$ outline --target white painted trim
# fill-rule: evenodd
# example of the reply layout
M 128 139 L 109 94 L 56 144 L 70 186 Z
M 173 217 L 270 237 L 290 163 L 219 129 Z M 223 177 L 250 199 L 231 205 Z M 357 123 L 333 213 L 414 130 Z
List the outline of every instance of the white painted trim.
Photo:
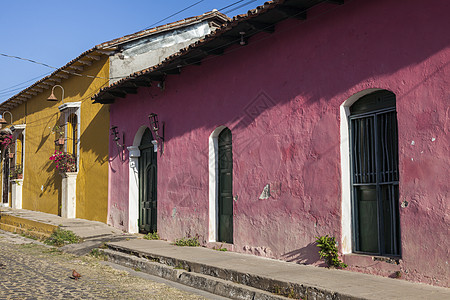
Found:
M 342 211 L 341 218 L 341 250 L 344 255 L 352 252 L 352 220 L 351 197 L 351 183 L 350 148 L 350 140 L 348 122 L 349 122 L 348 118 L 350 114 L 350 106 L 362 97 L 373 92 L 382 90 L 384 89 L 372 88 L 357 93 L 353 95 L 343 102 L 343 103 L 340 107 L 340 147 L 342 188 L 341 189 L 342 193 L 341 210 Z
M 139 172 L 138 174 L 139 166 L 140 149 L 136 146 L 131 146 L 127 148 L 129 152 L 129 195 L 128 218 L 128 232 L 133 233 L 138 233 L 139 203 Z
M 22 209 L 22 195 L 23 179 L 16 179 L 10 180 L 11 186 L 11 195 L 10 200 L 12 208 Z M 26 147 L 25 143 L 26 137 L 25 132 L 26 124 L 21 124 L 17 125 L 10 126 L 13 133 L 13 138 L 15 142 L 21 133 L 23 137 L 22 144 L 22 177 L 25 173 L 25 151 Z M 14 149 L 15 153 L 15 159 L 17 159 L 17 141 L 15 143 Z
M 22 195 L 23 179 L 14 179 L 16 180 L 11 180 L 11 207 L 14 209 L 22 209 Z
M 62 113 L 65 109 L 72 108 L 80 108 L 81 106 L 81 102 L 67 102 L 69 103 L 65 103 L 59 106 L 58 108 Z
M 62 190 L 61 213 L 61 217 L 66 218 L 76 218 L 76 184 L 77 176 L 78 172 L 66 172 L 61 174 L 62 176 Z
M 141 142 L 142 138 L 147 126 L 141 126 L 135 135 L 133 142 L 133 146 L 127 147 L 129 154 L 129 186 L 128 225 L 128 232 L 133 233 L 138 233 L 139 231 L 138 225 L 139 213 L 139 161 L 140 153 L 139 146 Z
M 222 130 L 226 128 L 225 126 L 219 126 L 212 132 L 209 138 L 209 165 L 208 163 L 209 171 L 209 242 L 213 242 L 217 241 L 218 237 L 218 216 L 217 218 L 218 210 L 218 176 L 219 178 L 218 169 L 218 137 Z

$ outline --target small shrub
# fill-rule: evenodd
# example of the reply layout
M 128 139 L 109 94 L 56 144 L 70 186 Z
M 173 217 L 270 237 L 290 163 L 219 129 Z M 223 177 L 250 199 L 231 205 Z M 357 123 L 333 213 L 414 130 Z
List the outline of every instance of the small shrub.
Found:
M 90 254 L 92 257 L 106 261 L 108 260 L 107 254 L 106 256 L 103 252 L 96 248 L 95 248 L 91 250 Z
M 147 233 L 146 236 L 145 234 L 143 238 L 149 240 L 159 240 L 160 238 L 157 232 L 152 232 L 154 233 Z
M 319 252 L 320 257 L 324 259 L 330 268 L 330 266 L 331 266 L 339 268 L 345 268 L 348 266 L 340 260 L 338 256 L 337 241 L 336 243 L 335 237 L 329 237 L 328 235 L 324 235 L 326 236 L 316 237 L 317 248 L 318 246 L 321 250 Z
M 222 243 L 220 247 L 213 247 L 213 250 L 219 251 L 223 251 L 223 252 L 227 251 L 227 248 L 223 248 L 222 246 L 224 245 Z
M 52 234 L 49 238 L 44 241 L 45 244 L 60 247 L 69 244 L 81 242 L 81 238 L 76 235 L 76 234 L 69 230 L 65 230 L 60 228 L 57 228 Z
M 184 238 L 178 239 L 172 244 L 179 246 L 184 246 L 195 247 L 200 246 L 200 244 L 197 236 L 192 238 Z

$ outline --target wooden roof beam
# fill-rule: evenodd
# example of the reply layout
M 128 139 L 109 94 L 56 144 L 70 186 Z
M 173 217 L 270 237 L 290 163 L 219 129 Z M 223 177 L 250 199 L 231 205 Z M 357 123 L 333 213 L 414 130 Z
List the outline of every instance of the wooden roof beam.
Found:
M 99 50 L 95 50 L 95 52 L 105 55 L 112 55 L 116 52 L 115 51 Z
M 307 16 L 306 10 L 302 8 L 292 6 L 280 5 L 276 7 L 276 10 L 282 13 L 286 16 L 290 18 L 295 18 L 301 20 L 306 20 Z
M 266 23 L 250 20 L 248 20 L 247 23 L 256 30 L 265 32 L 269 33 L 273 33 L 275 30 L 275 24 Z
M 90 58 L 90 59 L 98 61 L 99 59 L 100 61 L 100 56 L 94 55 L 86 55 L 86 57 Z
M 118 88 L 115 88 L 117 89 L 107 91 L 105 94 L 108 94 L 114 97 L 116 97 L 125 98 L 126 97 L 127 93 L 122 91 Z
M 133 87 L 118 87 L 118 90 L 124 93 L 129 94 L 137 94 L 137 88 Z
M 90 66 L 92 65 L 92 62 L 90 61 L 82 60 L 78 60 L 78 62 L 81 62 L 79 63 L 84 64 Z
M 65 79 L 68 79 L 70 77 L 68 75 L 60 73 L 59 73 L 54 76 Z
M 332 4 L 341 5 L 345 4 L 344 3 L 344 0 L 326 0 L 326 2 L 328 2 Z
M 208 55 L 212 54 L 213 55 L 223 55 L 224 53 L 224 49 L 223 47 L 215 48 L 204 47 L 206 46 L 202 47 L 201 47 L 198 49 Z
M 61 81 L 61 79 L 57 78 L 50 78 L 47 80 L 60 83 Z
M 43 89 L 35 87 L 31 88 L 31 91 L 38 92 L 40 93 L 43 92 Z
M 72 65 L 67 68 L 74 69 L 79 71 L 83 71 L 85 69 L 81 66 Z

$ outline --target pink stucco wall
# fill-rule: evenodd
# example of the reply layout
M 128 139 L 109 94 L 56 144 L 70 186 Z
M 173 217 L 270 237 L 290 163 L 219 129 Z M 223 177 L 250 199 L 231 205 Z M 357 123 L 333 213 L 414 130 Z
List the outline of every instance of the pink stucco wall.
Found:
M 229 48 L 225 55 L 207 57 L 200 66 L 184 67 L 181 75 L 168 76 L 164 91 L 157 88 L 140 88 L 138 94 L 116 99 L 111 108 L 111 123 L 125 133 L 125 143 L 130 146 L 139 127 L 148 124 L 148 114 L 155 111 L 166 124 L 165 154 L 158 156 L 158 230 L 162 238 L 170 240 L 196 234 L 206 241 L 208 237 L 208 139 L 213 130 L 222 124 L 232 130 L 234 163 L 233 177 L 234 211 L 234 241 L 233 250 L 308 264 L 320 263 L 314 243 L 315 236 L 329 234 L 341 238 L 341 177 L 340 154 L 340 105 L 353 94 L 369 88 L 388 89 L 396 94 L 399 132 L 400 182 L 400 202 L 407 201 L 409 205 L 400 209 L 402 256 L 399 265 L 372 261 L 372 257 L 360 255 L 345 255 L 350 270 L 389 276 L 400 270 L 404 279 L 444 286 L 449 286 L 449 206 L 448 177 L 450 169 L 449 138 L 450 33 L 448 22 L 450 3 L 446 0 L 425 1 L 421 0 L 352 1 L 342 6 L 323 5 L 310 11 L 306 22 L 288 20 L 278 24 L 274 34 L 262 33 L 250 40 L 249 45 Z M 110 168 L 109 223 L 125 230 L 128 223 L 128 159 L 119 159 L 116 144 L 110 143 Z M 271 186 L 272 196 L 265 200 L 258 199 L 267 183 Z

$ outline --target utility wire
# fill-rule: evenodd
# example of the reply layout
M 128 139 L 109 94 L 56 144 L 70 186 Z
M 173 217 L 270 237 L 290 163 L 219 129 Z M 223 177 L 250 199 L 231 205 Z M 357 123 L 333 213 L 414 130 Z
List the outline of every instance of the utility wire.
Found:
M 174 13 L 169 16 L 158 21 L 143 29 L 144 30 L 146 30 L 153 27 L 158 24 L 180 13 L 186 11 L 186 10 L 199 4 L 205 0 L 201 0 L 181 10 Z
M 247 5 L 256 1 L 258 0 L 251 0 L 247 2 L 236 7 L 225 12 L 223 13 L 227 14 L 238 9 L 243 7 Z M 241 2 L 240 0 L 239 2 Z
M 61 69 L 47 64 L 45 63 L 39 62 L 31 59 L 19 57 L 19 56 L 8 55 L 3 53 L 0 53 L 0 56 L 2 56 L 30 62 L 35 64 L 42 65 L 49 68 L 63 72 L 69 74 L 82 77 L 94 78 L 105 79 L 119 79 L 124 77 L 120 76 L 122 77 L 101 77 L 89 75 L 80 74 L 75 72 L 64 70 L 58 70 Z
M 245 1 L 246 0 L 241 0 L 237 1 L 231 4 L 217 10 L 221 11 L 225 9 L 233 6 L 238 3 Z
M 51 73 L 52 72 L 48 72 L 36 77 L 35 77 L 23 82 L 9 87 L 4 89 L 0 90 L 0 94 L 3 94 L 18 90 L 19 89 L 23 89 L 20 86 L 31 81 L 35 80 L 39 78 L 41 78 Z M 14 88 L 17 87 L 19 88 Z

